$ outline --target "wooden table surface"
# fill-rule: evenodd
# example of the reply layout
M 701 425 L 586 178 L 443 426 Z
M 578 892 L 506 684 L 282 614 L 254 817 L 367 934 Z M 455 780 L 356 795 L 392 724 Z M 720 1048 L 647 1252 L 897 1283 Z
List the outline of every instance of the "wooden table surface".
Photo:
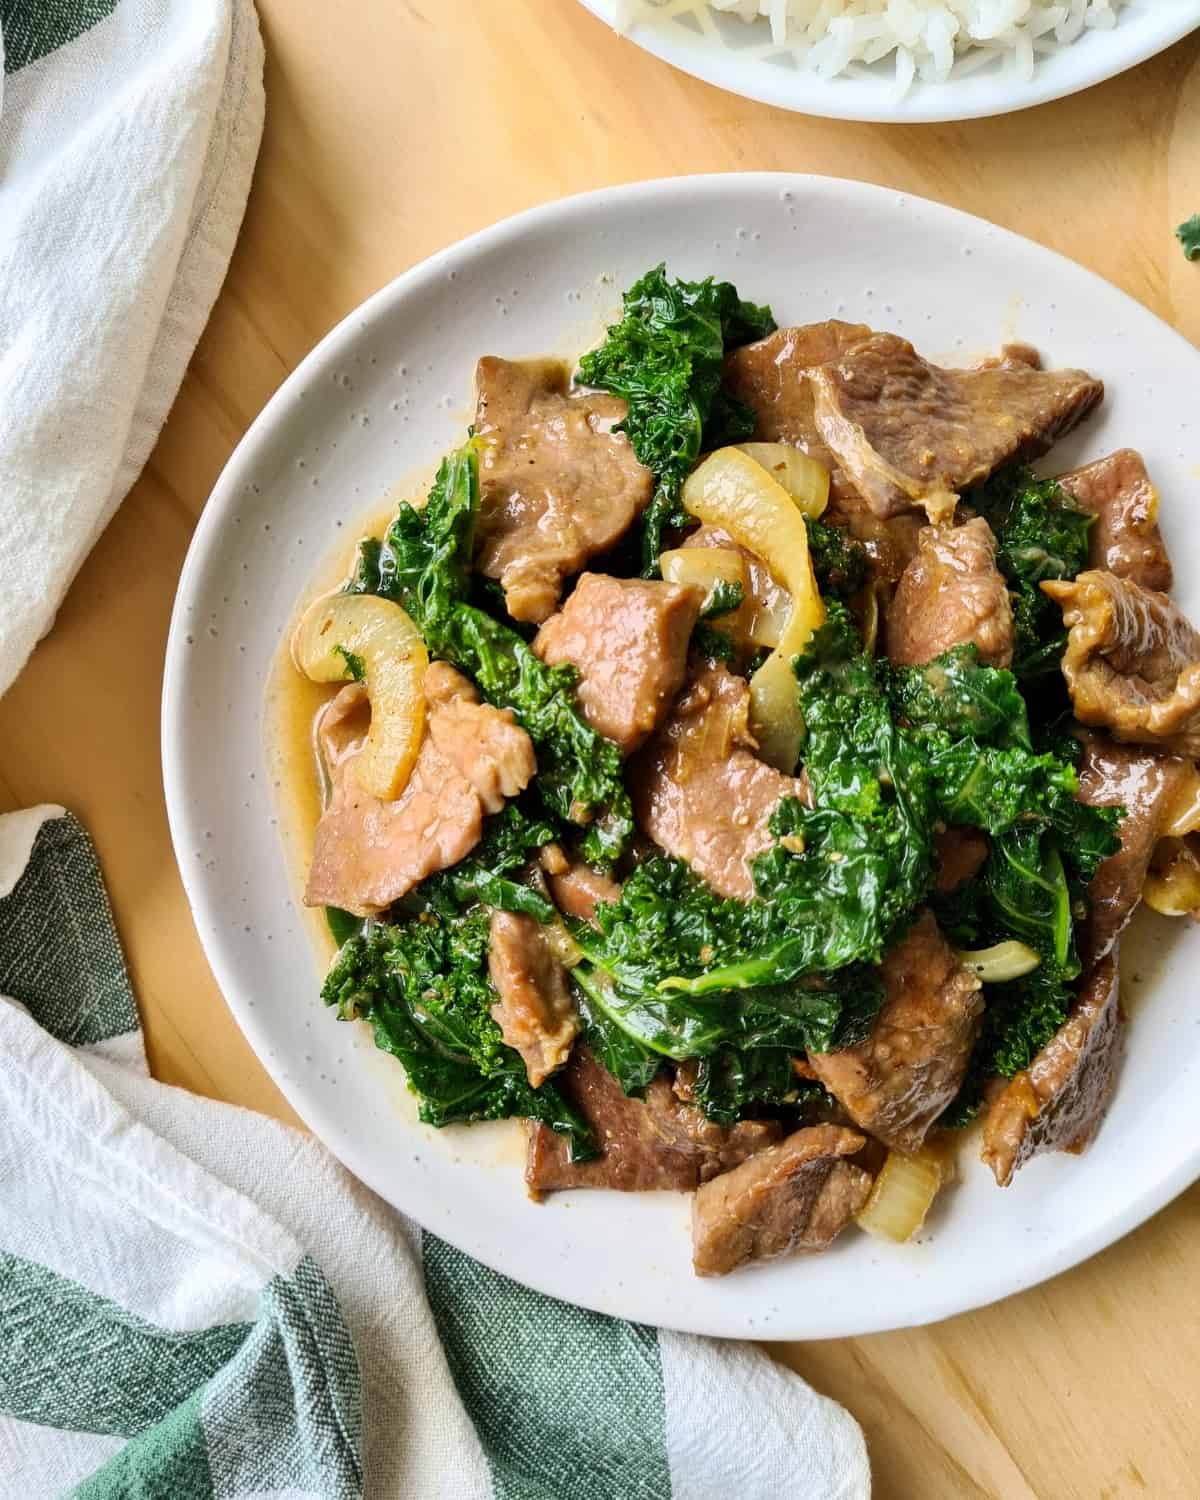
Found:
M 294 1120 L 234 1023 L 209 972 L 190 920 L 169 840 L 159 766 L 159 692 L 170 608 L 190 534 L 222 465 L 265 401 L 322 335 L 368 294 L 429 253 L 526 206 L 594 187 L 663 175 L 750 169 L 799 170 L 858 178 L 933 197 L 989 218 L 1066 253 L 1115 282 L 1200 344 L 1200 266 L 1186 263 L 1170 229 L 1200 206 L 1200 34 L 1126 76 L 1067 101 L 986 122 L 897 128 L 819 121 L 748 103 L 677 73 L 616 37 L 571 0 L 369 0 L 331 10 L 324 0 L 258 0 L 267 43 L 267 128 L 244 228 L 224 289 L 150 464 L 78 576 L 55 627 L 0 707 L 0 809 L 56 800 L 76 810 L 96 838 L 141 1004 L 156 1077 Z M 857 1415 L 870 1442 L 879 1499 L 1106 1500 L 1200 1495 L 1199 1185 L 1113 1249 L 1039 1290 L 929 1329 L 835 1342 L 773 1347 L 773 1352 Z

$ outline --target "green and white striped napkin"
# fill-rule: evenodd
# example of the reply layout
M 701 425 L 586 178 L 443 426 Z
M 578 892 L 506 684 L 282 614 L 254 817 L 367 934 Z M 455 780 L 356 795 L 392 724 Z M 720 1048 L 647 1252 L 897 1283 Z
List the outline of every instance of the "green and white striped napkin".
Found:
M 0 997 L 0 1070 L 0 1500 L 38 1500 L 66 1492 L 93 1500 L 172 1496 L 172 1500 L 347 1500 L 358 1495 L 469 1500 L 866 1500 L 871 1483 L 861 1431 L 845 1411 L 751 1347 L 667 1333 L 575 1309 L 528 1291 L 403 1220 L 353 1178 L 314 1140 L 265 1117 L 163 1085 L 149 1078 L 138 1017 L 94 851 L 80 823 L 57 807 L 0 816 Z

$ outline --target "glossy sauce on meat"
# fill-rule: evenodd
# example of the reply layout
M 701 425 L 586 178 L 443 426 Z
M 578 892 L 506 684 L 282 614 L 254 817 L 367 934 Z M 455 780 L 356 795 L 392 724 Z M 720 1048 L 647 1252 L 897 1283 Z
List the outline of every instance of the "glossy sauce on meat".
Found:
M 370 705 L 364 685 L 351 683 L 334 698 L 320 719 L 319 736 L 331 784 L 330 800 L 317 825 L 305 899 L 308 905 L 333 906 L 363 916 L 381 911 L 414 888 L 424 877 L 459 862 L 479 842 L 484 811 L 495 811 L 532 779 L 536 766 L 532 745 L 509 711 L 479 704 L 474 685 L 443 663 L 433 663 L 426 674 L 434 689 L 428 705 L 426 734 L 407 785 L 398 799 L 383 802 L 364 791 L 354 773 L 354 761 L 363 746 L 370 721 Z
M 985 1008 L 979 980 L 958 963 L 931 915 L 927 912 L 883 961 L 884 1002 L 866 1041 L 838 1052 L 809 1054 L 809 1061 L 818 1078 L 845 1109 L 854 1122 L 880 1140 L 905 1152 L 919 1149 L 930 1127 L 959 1090 Z
M 1007 584 L 995 563 L 996 540 L 986 521 L 977 517 L 959 526 L 928 526 L 919 533 L 917 554 L 902 574 L 886 618 L 886 638 L 889 658 L 899 665 L 923 665 L 952 648 L 968 643 L 976 645 L 982 663 L 1005 668 L 1011 665 L 1013 648 L 1013 616 Z
M 666 1073 L 660 1073 L 648 1087 L 644 1100 L 626 1096 L 615 1078 L 582 1046 L 576 1048 L 560 1082 L 591 1124 L 602 1152 L 597 1160 L 571 1164 L 566 1143 L 548 1127 L 535 1123 L 530 1126 L 525 1181 L 534 1196 L 561 1189 L 595 1187 L 632 1191 L 663 1189 L 690 1190 L 778 1139 L 782 1131 L 774 1121 L 742 1121 L 727 1130 L 708 1120 L 699 1109 L 678 1099 Z
M 1107 1109 L 1120 1060 L 1123 1032 L 1115 957 L 1103 959 L 1086 977 L 1065 1023 L 1025 1070 L 1015 1076 L 992 1098 L 985 1117 L 983 1158 L 1001 1187 L 1009 1184 L 1015 1171 L 1033 1156 L 1045 1151 L 1081 1152 L 1095 1136 Z
M 480 510 L 476 533 L 477 567 L 503 587 L 509 613 L 517 620 L 542 623 L 557 606 L 564 580 L 619 539 L 651 498 L 652 476 L 637 460 L 625 435 L 614 430 L 626 413 L 625 401 L 604 393 L 569 392 L 566 365 L 557 360 L 509 361 L 487 356 L 478 363 L 476 428 L 480 441 Z
M 1063 668 L 1076 717 L 1085 725 L 1107 729 L 1116 740 L 1155 747 L 1191 758 L 1200 757 L 1200 634 L 1165 595 L 1144 589 L 1136 583 L 1096 569 L 1081 573 L 1073 582 L 1046 581 L 1041 588 L 1060 605 L 1069 633 Z
M 943 369 L 924 360 L 907 341 L 891 334 L 876 334 L 810 371 L 817 431 L 852 485 L 878 515 L 887 516 L 920 503 L 935 521 L 945 515 L 960 491 L 1009 461 L 1037 456 L 1091 411 L 1104 394 L 1102 384 L 1080 370 L 1045 372 L 1021 363 L 969 370 Z
M 1108 571 L 1151 590 L 1169 591 L 1173 583 L 1173 569 L 1158 523 L 1159 499 L 1140 454 L 1131 449 L 1122 449 L 1083 467 L 1057 476 L 1058 481 L 1079 507 L 1096 518 L 1089 535 L 1089 566 Z
M 699 590 L 667 582 L 583 573 L 563 608 L 542 626 L 532 648 L 548 665 L 570 664 L 580 672 L 576 693 L 583 715 L 598 732 L 615 742 L 626 756 L 632 753 L 662 724 L 684 679 L 689 641 L 703 600 Z
M 838 1126 L 820 1125 L 804 1128 L 698 1188 L 693 1206 L 693 1267 L 700 1276 L 724 1275 L 750 1263 L 770 1261 L 790 1252 L 824 1250 L 866 1202 L 873 1181 L 870 1172 L 846 1158 L 856 1155 L 866 1143 L 862 1135 Z
M 783 796 L 806 796 L 806 784 L 799 778 L 785 776 L 758 759 L 748 747 L 754 744 L 747 727 L 749 696 L 746 681 L 719 667 L 706 669 L 685 689 L 668 724 L 632 764 L 632 789 L 639 826 L 665 851 L 683 860 L 719 894 L 750 900 L 756 893 L 750 863 L 773 843 L 768 820 Z

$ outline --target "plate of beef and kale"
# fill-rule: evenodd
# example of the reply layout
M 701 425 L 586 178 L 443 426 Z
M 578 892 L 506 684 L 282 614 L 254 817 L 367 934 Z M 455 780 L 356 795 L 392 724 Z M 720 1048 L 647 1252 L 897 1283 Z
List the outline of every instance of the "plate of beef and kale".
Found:
M 1140 1223 L 1197 1177 L 1200 775 L 1200 537 L 1184 523 L 1199 483 L 1198 352 L 1114 287 L 1014 234 L 926 201 L 829 179 L 760 174 L 641 183 L 560 202 L 502 223 L 410 270 L 348 317 L 294 372 L 240 444 L 203 515 L 179 588 L 164 689 L 164 768 L 173 835 L 201 938 L 225 995 L 255 1049 L 309 1127 L 371 1187 L 429 1229 L 536 1289 L 613 1314 L 720 1335 L 827 1337 L 927 1322 L 1021 1290 L 1076 1264 Z

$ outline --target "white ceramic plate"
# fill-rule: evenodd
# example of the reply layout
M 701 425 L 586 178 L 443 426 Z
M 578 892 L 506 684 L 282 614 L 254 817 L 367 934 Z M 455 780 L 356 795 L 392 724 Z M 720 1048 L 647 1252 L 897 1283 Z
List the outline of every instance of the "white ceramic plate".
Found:
M 619 289 L 662 258 L 676 275 L 728 277 L 787 324 L 837 316 L 903 332 L 930 354 L 961 355 L 1021 336 L 1057 363 L 1085 366 L 1109 382 L 1103 410 L 1054 455 L 1065 465 L 1129 443 L 1142 449 L 1163 493 L 1163 524 L 1177 567 L 1181 604 L 1200 614 L 1200 528 L 1188 524 L 1200 458 L 1200 354 L 1136 303 L 1075 265 L 1003 230 L 924 200 L 840 180 L 764 174 L 686 178 L 615 188 L 549 205 L 498 225 L 406 272 L 339 325 L 284 384 L 238 447 L 201 518 L 182 578 L 169 640 L 163 710 L 164 779 L 176 852 L 202 941 L 225 996 L 255 1050 L 301 1116 L 346 1164 L 386 1199 L 486 1263 L 543 1291 L 617 1315 L 711 1334 L 785 1338 L 844 1336 L 942 1318 L 1031 1286 L 1080 1261 L 1134 1227 L 1200 1175 L 1200 1014 L 1195 991 L 1200 931 L 1155 920 L 1126 945 L 1131 1047 L 1114 1105 L 1096 1144 L 1083 1158 L 1041 1157 L 1001 1192 L 974 1158 L 916 1245 L 891 1249 L 851 1229 L 825 1256 L 786 1260 L 716 1282 L 692 1277 L 686 1195 L 559 1194 L 537 1207 L 522 1192 L 519 1128 L 511 1123 L 438 1132 L 417 1125 L 398 1065 L 375 1051 L 363 1027 L 338 1023 L 319 1001 L 317 962 L 289 885 L 264 764 L 263 690 L 280 635 L 320 559 L 363 511 L 462 437 L 476 357 L 487 352 L 516 357 L 584 348 L 619 305 Z
M 666 62 L 711 84 L 754 100 L 813 115 L 852 120 L 909 123 L 967 119 L 1008 113 L 1062 97 L 1106 80 L 1150 58 L 1200 26 L 1200 0 L 1144 0 L 1120 11 L 1118 25 L 1108 30 L 1090 29 L 1073 44 L 1039 59 L 1032 80 L 1020 79 L 1006 58 L 940 84 L 917 83 L 906 95 L 897 93 L 891 59 L 826 81 L 797 63 L 788 50 L 772 46 L 769 23 L 761 18 L 749 24 L 733 15 L 704 10 L 681 14 L 669 4 L 663 16 L 635 23 L 627 34 L 630 40 Z M 580 0 L 594 14 L 611 25 L 618 17 L 618 0 Z

